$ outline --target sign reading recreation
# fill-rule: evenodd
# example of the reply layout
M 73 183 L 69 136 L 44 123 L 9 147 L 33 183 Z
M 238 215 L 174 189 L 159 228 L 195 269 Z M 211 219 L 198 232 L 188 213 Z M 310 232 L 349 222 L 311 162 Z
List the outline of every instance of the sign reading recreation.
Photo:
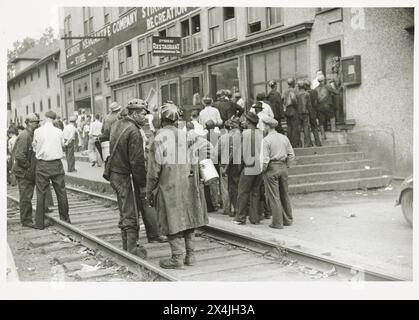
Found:
M 179 56 L 181 53 L 181 38 L 179 37 L 161 37 L 153 36 L 152 39 L 152 51 L 154 56 Z
M 106 37 L 107 38 L 85 39 L 66 49 L 66 64 L 68 70 L 88 62 L 95 60 L 100 55 L 105 53 L 110 49 L 135 37 L 153 30 L 154 29 L 186 14 L 197 8 L 195 7 L 140 7 L 130 10 L 115 21 L 94 33 L 89 35 L 93 37 L 98 36 Z M 170 54 L 175 56 L 175 53 Z

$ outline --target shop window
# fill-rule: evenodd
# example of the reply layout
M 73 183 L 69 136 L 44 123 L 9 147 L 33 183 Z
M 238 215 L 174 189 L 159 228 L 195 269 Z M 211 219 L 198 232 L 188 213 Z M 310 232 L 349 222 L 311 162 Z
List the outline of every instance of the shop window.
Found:
M 200 14 L 199 14 L 181 22 L 181 26 L 182 48 L 182 53 L 186 55 L 186 54 L 190 54 L 202 50 L 201 32 L 200 19 Z
M 157 97 L 156 82 L 154 81 L 150 81 L 148 82 L 144 82 L 139 85 L 139 89 L 140 97 L 148 102 L 149 108 L 149 110 L 153 110 L 158 104 Z
M 216 97 L 216 92 L 221 89 L 229 89 L 233 93 L 237 91 L 239 87 L 238 68 L 238 60 L 237 59 L 229 61 L 210 66 L 210 81 L 211 94 L 214 100 Z
M 163 103 L 167 101 L 172 101 L 176 104 L 178 104 L 178 96 L 177 89 L 178 91 L 178 86 L 177 82 L 173 82 L 161 86 L 161 95 L 162 103 Z
M 287 88 L 287 78 L 303 79 L 308 77 L 307 62 L 307 49 L 306 42 L 302 42 L 297 44 L 287 46 L 277 49 L 253 55 L 249 57 L 249 62 L 250 66 L 249 71 L 249 76 L 250 90 L 249 95 L 251 100 L 255 99 L 256 95 L 262 92 L 266 93 L 270 90 L 267 86 L 268 80 L 275 80 L 280 84 L 278 90 L 281 92 Z
M 193 76 L 195 77 L 191 77 L 185 78 L 182 82 L 182 87 L 181 104 L 184 106 L 198 105 L 202 102 L 197 100 L 193 98 L 199 95 L 200 97 L 202 93 L 201 90 L 201 78 L 198 76 Z
M 51 110 L 51 100 L 52 99 L 48 98 L 48 110 Z
M 268 22 L 269 26 L 274 26 L 283 24 L 282 19 L 282 8 L 274 7 L 269 7 L 267 8 L 268 12 Z
M 130 44 L 123 47 L 118 50 L 119 71 L 119 76 L 132 72 L 132 49 L 131 44 Z
M 234 39 L 236 38 L 236 30 L 235 7 L 215 7 L 208 10 L 209 18 L 209 42 L 210 46 Z

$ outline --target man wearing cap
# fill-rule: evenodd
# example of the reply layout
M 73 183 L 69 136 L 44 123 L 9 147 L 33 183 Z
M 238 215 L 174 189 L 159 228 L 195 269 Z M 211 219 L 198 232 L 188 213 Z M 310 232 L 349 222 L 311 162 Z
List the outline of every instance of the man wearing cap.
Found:
M 242 132 L 242 163 L 244 168 L 241 172 L 238 187 L 237 209 L 235 218 L 233 222 L 237 224 L 245 224 L 247 213 L 251 223 L 258 224 L 259 222 L 260 187 L 262 182 L 262 164 L 261 151 L 263 135 L 263 131 L 256 128 L 260 118 L 254 113 L 249 113 L 246 115 L 247 129 Z
M 187 133 L 174 125 L 179 120 L 178 108 L 172 104 L 165 104 L 161 109 L 161 115 L 162 127 L 158 132 L 152 144 L 148 161 L 147 180 L 147 198 L 150 205 L 156 207 L 158 223 L 161 235 L 167 235 L 171 250 L 171 258 L 160 260 L 160 267 L 170 269 L 183 269 L 185 264 L 190 267 L 196 263 L 194 252 L 194 229 L 202 226 L 208 223 L 206 204 L 203 185 L 200 180 L 198 163 L 191 163 L 188 153 Z
M 300 126 L 303 130 L 304 136 L 304 147 L 312 147 L 313 145 L 311 139 L 310 130 L 309 126 L 310 120 L 309 112 L 312 108 L 310 96 L 305 89 L 305 85 L 303 80 L 299 80 L 297 83 L 297 90 L 296 94 L 297 98 L 298 114 L 300 121 Z
M 214 122 L 216 126 L 221 126 L 223 122 L 221 118 L 219 110 L 218 110 L 212 106 L 213 101 L 209 96 L 208 98 L 207 96 L 202 99 L 202 103 L 204 107 L 205 108 L 201 110 L 199 114 L 199 118 L 198 120 L 201 125 L 205 128 L 205 124 L 210 120 Z
M 12 166 L 12 172 L 16 175 L 19 191 L 19 201 L 20 219 L 23 226 L 33 227 L 32 208 L 32 202 L 31 204 L 35 186 L 35 172 L 36 160 L 32 145 L 34 131 L 39 125 L 40 119 L 35 114 L 31 113 L 26 118 L 26 128 L 18 137 L 15 143 L 14 152 L 14 160 Z
M 267 96 L 267 100 L 269 103 L 272 109 L 274 116 L 274 117 L 278 122 L 277 130 L 278 132 L 283 133 L 282 125 L 281 124 L 282 118 L 284 118 L 284 113 L 281 94 L 277 91 L 277 82 L 273 80 L 272 80 L 268 82 L 268 86 L 272 89 L 271 90 Z
M 102 152 L 104 160 L 109 156 L 109 142 L 111 127 L 118 119 L 120 110 L 121 110 L 121 105 L 120 105 L 116 102 L 112 102 L 110 105 L 110 112 L 104 119 L 100 137 L 99 138 L 100 141 L 102 146 Z
M 301 147 L 300 130 L 300 122 L 298 112 L 298 104 L 295 87 L 295 81 L 292 77 L 287 80 L 288 87 L 283 93 L 283 104 L 285 108 L 285 114 L 287 121 L 287 134 L 290 141 L 293 147 L 294 148 Z
M 63 131 L 64 145 L 64 149 L 66 154 L 66 158 L 68 167 L 68 172 L 73 172 L 77 171 L 75 168 L 75 158 L 74 154 L 75 150 L 75 146 L 76 136 L 78 135 L 78 131 L 75 126 L 76 118 L 75 116 L 71 116 L 69 120 L 70 122 L 69 124 L 65 126 Z
M 278 124 L 275 119 L 268 117 L 263 117 L 262 121 L 265 123 L 265 132 L 266 136 L 263 140 L 263 174 L 265 189 L 265 195 L 268 207 L 272 215 L 272 221 L 270 228 L 281 229 L 285 226 L 290 226 L 293 222 L 291 205 L 288 194 L 288 173 L 287 168 L 289 164 L 295 157 L 294 151 L 289 140 L 285 135 L 278 133 L 275 129 Z
M 56 113 L 50 110 L 45 113 L 45 124 L 34 131 L 33 146 L 36 156 L 37 161 L 36 166 L 36 190 L 37 198 L 35 227 L 42 230 L 45 226 L 44 221 L 44 213 L 47 190 L 49 186 L 50 179 L 56 194 L 60 219 L 68 223 L 70 223 L 68 202 L 64 177 L 65 175 L 62 162 L 64 141 L 63 132 L 59 129 L 53 126 L 53 122 L 56 118 Z
M 319 131 L 317 121 L 317 111 L 318 95 L 316 90 L 312 89 L 311 90 L 311 85 L 310 80 L 306 79 L 304 81 L 304 85 L 306 90 L 310 97 L 311 107 L 311 109 L 309 109 L 309 119 L 311 132 L 313 132 L 313 134 L 315 141 L 315 145 L 318 146 L 322 146 L 319 136 Z
M 146 174 L 143 142 L 143 138 L 140 132 L 141 127 L 146 121 L 146 114 L 149 113 L 143 100 L 137 99 L 132 99 L 128 104 L 126 108 L 128 112 L 126 117 L 118 121 L 111 127 L 110 134 L 110 169 L 110 183 L 116 194 L 120 213 L 120 218 L 118 226 L 121 230 L 122 245 L 123 249 L 142 258 L 146 258 L 147 252 L 143 246 L 137 246 L 138 234 L 139 228 L 138 215 L 140 210 L 142 211 L 144 224 L 149 242 L 154 242 L 160 240 L 157 233 L 157 226 L 155 217 L 149 217 L 142 206 L 144 202 L 146 181 Z

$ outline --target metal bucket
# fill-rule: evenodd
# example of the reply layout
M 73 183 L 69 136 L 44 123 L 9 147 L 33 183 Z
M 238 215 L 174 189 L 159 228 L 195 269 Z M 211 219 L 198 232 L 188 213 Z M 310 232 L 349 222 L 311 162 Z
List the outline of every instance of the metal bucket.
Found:
M 203 179 L 205 184 L 208 185 L 218 180 L 219 176 L 215 167 L 211 159 L 205 159 L 201 161 L 200 161 L 199 165 L 201 178 Z

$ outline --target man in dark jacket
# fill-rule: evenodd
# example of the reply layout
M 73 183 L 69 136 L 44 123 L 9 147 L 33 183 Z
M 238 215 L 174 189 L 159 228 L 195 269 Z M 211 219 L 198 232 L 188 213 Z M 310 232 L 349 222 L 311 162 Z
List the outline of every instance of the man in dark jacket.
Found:
M 317 105 L 318 99 L 317 92 L 315 89 L 311 89 L 311 84 L 309 80 L 305 78 L 304 82 L 306 91 L 307 91 L 310 96 L 311 105 L 311 109 L 309 110 L 309 114 L 310 128 L 313 133 L 315 141 L 315 145 L 318 146 L 322 146 L 319 136 L 319 131 L 317 121 Z
M 299 80 L 297 84 L 298 90 L 296 94 L 297 96 L 298 110 L 297 108 L 300 121 L 300 126 L 303 130 L 304 134 L 304 147 L 312 147 L 313 145 L 311 140 L 309 124 L 310 121 L 309 112 L 312 109 L 310 96 L 305 90 L 304 80 Z
M 121 230 L 123 249 L 145 259 L 147 254 L 145 248 L 141 246 L 137 247 L 139 225 L 138 220 L 138 214 L 142 200 L 145 196 L 146 176 L 143 140 L 140 129 L 146 120 L 145 115 L 149 113 L 144 102 L 139 99 L 134 99 L 127 104 L 128 115 L 125 118 L 120 120 L 112 126 L 110 134 L 110 154 L 114 156 L 109 160 L 111 168 L 110 181 L 111 186 L 116 192 L 120 214 L 120 220 L 118 225 Z M 143 218 L 149 242 L 153 242 L 159 240 L 157 232 L 157 223 L 154 217 L 148 217 L 143 209 Z
M 281 95 L 277 90 L 277 82 L 273 80 L 269 81 L 268 86 L 272 89 L 269 93 L 266 98 L 271 107 L 272 110 L 274 115 L 274 119 L 278 120 L 278 125 L 276 129 L 279 133 L 283 133 L 282 125 L 281 124 L 282 118 L 284 118 L 284 113 L 282 99 Z
M 104 118 L 101 134 L 99 137 L 99 141 L 101 142 L 102 153 L 104 161 L 109 155 L 109 145 L 110 133 L 112 125 L 119 119 L 119 115 L 121 108 L 121 104 L 120 106 L 117 102 L 113 102 L 112 104 L 111 102 L 110 108 L 111 112 Z
M 293 148 L 301 147 L 300 132 L 300 123 L 298 113 L 298 105 L 295 88 L 295 80 L 292 78 L 287 79 L 288 87 L 283 93 L 283 103 L 285 107 L 285 114 L 287 121 L 287 125 L 288 137 L 290 141 Z
M 14 149 L 14 161 L 12 171 L 17 178 L 19 193 L 19 199 L 20 219 L 23 226 L 34 227 L 32 215 L 32 202 L 31 204 L 35 186 L 35 169 L 36 163 L 35 154 L 32 148 L 32 143 L 34 131 L 39 125 L 40 119 L 33 113 L 28 115 L 26 119 L 27 125 L 25 130 L 17 137 Z

